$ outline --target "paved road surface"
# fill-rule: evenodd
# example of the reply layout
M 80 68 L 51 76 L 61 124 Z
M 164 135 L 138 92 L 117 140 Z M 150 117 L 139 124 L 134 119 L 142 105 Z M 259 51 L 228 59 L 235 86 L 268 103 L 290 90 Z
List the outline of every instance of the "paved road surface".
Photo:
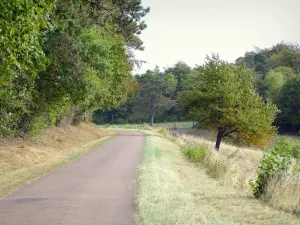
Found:
M 135 189 L 136 169 L 140 161 L 140 157 L 145 144 L 145 139 L 142 133 L 131 131 L 122 131 L 119 136 L 103 145 L 83 158 L 63 168 L 57 170 L 48 174 L 18 190 L 5 198 L 0 200 L 0 225 L 133 225 L 137 224 L 135 216 Z

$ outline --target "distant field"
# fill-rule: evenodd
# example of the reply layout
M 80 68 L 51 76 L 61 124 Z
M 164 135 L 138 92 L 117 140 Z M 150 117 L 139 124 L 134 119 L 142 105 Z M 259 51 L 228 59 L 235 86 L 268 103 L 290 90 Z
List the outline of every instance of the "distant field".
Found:
M 190 129 L 193 127 L 193 123 L 192 121 L 188 121 L 186 122 L 174 122 L 158 123 L 154 123 L 153 127 L 161 127 L 171 129 L 177 128 L 182 129 Z M 108 127 L 113 128 L 125 128 L 129 126 L 136 127 L 138 128 L 144 126 L 144 124 L 117 124 L 109 125 L 111 124 L 106 124 L 104 125 L 100 125 L 100 127 L 104 128 Z
M 174 122 L 158 123 L 154 123 L 153 127 L 160 127 L 170 129 L 178 129 L 179 134 L 187 135 L 204 138 L 204 139 L 215 142 L 216 140 L 217 133 L 213 131 L 211 131 L 207 129 L 200 129 L 202 130 L 193 129 L 193 122 L 191 121 L 187 121 L 185 122 Z M 107 124 L 103 125 L 100 125 L 101 128 L 118 128 L 133 129 L 137 129 L 141 128 L 145 126 L 145 124 L 117 124 L 109 125 L 111 124 Z M 286 133 L 288 134 L 277 134 L 279 135 L 273 137 L 270 142 L 268 146 L 269 147 L 274 145 L 278 136 L 286 136 L 290 138 L 294 141 L 296 142 L 300 142 L 300 136 L 296 134 L 290 133 Z M 223 142 L 225 143 L 232 144 L 232 140 L 228 138 L 224 138 Z

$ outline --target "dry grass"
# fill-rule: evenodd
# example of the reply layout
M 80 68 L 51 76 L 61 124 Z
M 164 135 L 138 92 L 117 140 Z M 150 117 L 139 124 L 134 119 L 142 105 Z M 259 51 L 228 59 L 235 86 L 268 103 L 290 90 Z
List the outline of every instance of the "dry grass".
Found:
M 250 197 L 253 191 L 248 183 L 257 179 L 257 169 L 261 159 L 263 156 L 263 151 L 247 148 L 241 148 L 223 143 L 220 152 L 216 152 L 214 149 L 214 143 L 203 139 L 186 136 L 184 137 L 179 137 L 174 140 L 184 148 L 190 145 L 205 147 L 208 151 L 205 159 L 202 164 L 205 168 L 207 173 L 213 177 L 221 178 L 221 181 L 228 185 L 244 190 Z M 300 174 L 294 174 L 291 172 L 283 174 L 280 176 L 276 176 L 270 179 L 266 188 L 266 193 L 261 199 L 266 203 L 276 209 L 283 210 L 300 216 Z
M 275 208 L 290 212 L 300 216 L 300 174 L 290 175 L 275 177 L 268 182 L 268 185 L 266 189 L 266 193 L 263 199 L 270 205 Z
M 252 192 L 249 182 L 256 180 L 256 172 L 261 159 L 263 156 L 263 151 L 255 149 L 238 147 L 228 144 L 222 143 L 220 151 L 216 152 L 214 149 L 215 143 L 209 140 L 203 138 L 186 135 L 181 135 L 172 139 L 183 149 L 187 148 L 191 146 L 196 146 L 203 147 L 207 149 L 207 153 L 202 165 L 204 165 L 208 174 L 209 174 L 213 177 L 221 177 L 223 182 L 237 188 L 243 189 L 245 191 L 249 194 Z M 167 132 L 161 131 L 164 129 L 154 130 L 164 135 L 167 137 L 172 138 L 171 134 Z
M 223 143 L 219 152 L 214 151 L 214 147 L 215 143 L 206 139 L 194 137 L 195 136 L 184 136 L 184 135 L 173 138 L 166 130 L 160 129 L 154 129 L 165 136 L 173 139 L 181 148 L 186 149 L 190 147 L 200 147 L 207 150 L 204 160 L 200 164 L 205 170 L 207 174 L 214 178 L 219 178 L 220 182 L 229 186 L 239 189 L 249 196 L 252 196 L 252 190 L 249 184 L 249 182 L 257 180 L 257 168 L 263 156 L 263 151 L 249 148 L 242 148 Z M 287 173 L 279 177 L 275 177 L 270 180 L 266 189 L 266 193 L 262 200 L 273 208 L 300 215 L 300 174 L 292 175 L 292 173 Z
M 234 224 L 267 224 L 271 225 L 282 224 L 300 224 L 300 219 L 290 214 L 273 209 L 265 205 L 260 201 L 254 199 L 244 191 L 240 189 L 236 189 L 226 185 L 222 182 L 207 175 L 206 170 L 199 168 L 198 164 L 189 163 L 180 149 L 179 145 L 172 142 L 170 138 L 160 137 L 156 133 L 147 137 L 147 146 L 143 154 L 142 164 L 139 170 L 138 178 L 137 191 L 138 208 L 141 225 L 195 225 L 199 224 L 203 225 Z M 222 150 L 227 152 L 227 156 L 235 152 L 236 149 L 225 150 L 224 145 Z M 234 153 L 240 156 L 235 158 L 248 157 L 249 153 Z M 254 152 L 253 158 L 259 158 L 261 153 Z M 182 142 L 184 139 L 178 139 L 177 142 Z
M 48 172 L 64 165 L 82 156 L 92 150 L 92 148 L 111 137 L 114 133 L 107 130 L 101 129 L 95 125 L 84 123 L 76 127 L 72 126 L 59 127 L 55 127 L 47 129 L 44 134 L 38 137 L 26 140 L 22 139 L 1 139 L 0 152 L 0 197 L 1 197 L 32 180 Z

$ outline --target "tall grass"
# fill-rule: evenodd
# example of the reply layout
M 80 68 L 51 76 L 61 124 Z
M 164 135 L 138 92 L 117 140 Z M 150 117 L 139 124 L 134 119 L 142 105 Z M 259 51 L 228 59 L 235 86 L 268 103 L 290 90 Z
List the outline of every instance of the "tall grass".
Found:
M 264 152 L 261 150 L 237 147 L 232 145 L 223 143 L 219 152 L 215 151 L 214 146 L 215 143 L 208 140 L 196 137 L 181 135 L 174 137 L 167 131 L 162 131 L 161 129 L 153 128 L 156 131 L 176 142 L 181 148 L 186 156 L 193 162 L 204 168 L 206 172 L 210 177 L 219 179 L 223 184 L 228 185 L 243 191 L 250 197 L 252 196 L 252 190 L 250 183 L 257 179 L 257 169 L 263 156 Z M 274 208 L 290 212 L 295 214 L 300 215 L 300 174 L 285 173 L 277 176 L 271 177 L 266 188 L 266 192 L 262 198 L 262 200 Z
M 263 199 L 264 200 L 273 207 L 279 209 L 285 210 L 286 211 L 291 212 L 299 216 L 300 216 L 300 174 L 291 175 L 290 173 L 290 175 L 280 176 L 276 176 L 269 180 L 269 181 L 267 185 L 265 196 L 264 194 Z
M 138 212 L 141 225 L 226 225 L 239 224 L 244 225 L 257 224 L 264 225 L 295 224 L 300 224 L 300 219 L 290 214 L 272 209 L 256 199 L 250 197 L 243 190 L 237 189 L 223 185 L 221 180 L 211 178 L 207 174 L 204 169 L 200 169 L 197 164 L 188 162 L 178 144 L 174 143 L 170 135 L 165 136 L 147 131 L 147 145 L 142 157 L 142 162 L 138 172 L 137 187 L 137 200 Z M 202 147 L 193 157 L 201 159 L 203 154 L 206 150 Z M 177 142 L 182 141 L 182 138 L 176 138 Z
M 195 149 L 205 149 L 205 157 L 202 157 L 200 165 L 204 166 L 208 174 L 213 177 L 222 179 L 223 182 L 237 188 L 244 189 L 248 193 L 252 192 L 249 182 L 256 179 L 256 171 L 260 161 L 263 155 L 262 151 L 249 148 L 242 148 L 227 144 L 223 143 L 220 152 L 215 151 L 214 146 L 215 143 L 201 138 L 197 138 L 190 136 L 180 136 L 174 139 L 184 150 L 191 148 L 191 146 Z

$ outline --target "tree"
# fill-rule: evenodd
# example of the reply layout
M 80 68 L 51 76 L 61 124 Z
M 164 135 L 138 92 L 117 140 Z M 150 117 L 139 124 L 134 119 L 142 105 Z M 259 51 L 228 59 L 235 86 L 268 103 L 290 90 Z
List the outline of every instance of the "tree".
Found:
M 132 50 L 143 50 L 142 42 L 139 36 L 146 27 L 143 18 L 150 10 L 143 7 L 140 0 L 122 0 L 118 1 L 112 0 L 26 0 L 0 1 L 0 4 L 0 94 L 0 136 L 6 136 L 10 134 L 23 135 L 34 130 L 35 134 L 49 126 L 58 124 L 62 121 L 75 124 L 86 118 L 96 109 L 108 109 L 115 108 L 126 101 L 126 97 L 136 89 L 137 85 L 131 74 L 132 68 L 135 61 Z
M 253 76 L 252 71 L 242 66 L 238 66 L 219 60 L 218 56 L 214 55 L 211 58 L 207 57 L 206 65 L 196 68 L 190 76 L 186 86 L 186 90 L 180 102 L 189 110 L 190 115 L 197 119 L 198 124 L 198 128 L 208 128 L 217 131 L 216 149 L 219 150 L 221 142 L 224 137 L 229 137 L 233 138 L 235 142 L 246 145 L 260 145 L 265 144 L 261 140 L 267 141 L 267 137 L 271 136 L 276 133 L 276 128 L 271 125 L 277 112 L 277 108 L 268 102 L 266 104 L 261 97 L 255 92 L 253 82 Z
M 174 105 L 174 101 L 170 97 L 175 90 L 177 82 L 173 74 L 169 73 L 170 74 L 162 74 L 150 71 L 147 71 L 145 74 L 137 77 L 137 80 L 140 86 L 140 88 L 135 97 L 135 103 L 134 105 L 135 109 L 140 111 L 143 113 L 147 114 L 149 120 L 149 125 L 153 126 L 154 117 L 163 111 L 170 108 Z
M 0 1 L 0 90 L 0 137 L 15 133 L 17 125 L 21 118 L 28 109 L 28 106 L 32 101 L 34 82 L 38 72 L 44 70 L 48 61 L 42 49 L 41 40 L 51 28 L 49 14 L 54 4 L 54 0 L 44 0 L 40 1 L 30 0 L 25 1 L 17 0 L 12 1 Z
M 161 119 L 165 119 L 173 121 L 173 120 L 178 121 L 180 121 L 185 118 L 186 114 L 182 111 L 180 109 L 179 105 L 177 104 L 177 100 L 182 93 L 184 89 L 184 83 L 189 73 L 191 73 L 191 69 L 185 62 L 181 61 L 179 61 L 173 66 L 165 70 L 164 74 L 170 73 L 174 74 L 175 77 L 177 81 L 176 89 L 173 96 L 172 97 L 176 102 L 176 104 L 167 111 L 161 117 Z
M 172 73 L 175 77 L 177 80 L 176 94 L 179 92 L 183 91 L 184 87 L 184 81 L 189 73 L 191 72 L 191 68 L 184 62 L 183 61 L 179 61 L 172 67 L 166 69 L 165 72 L 166 73 Z
M 277 122 L 280 126 L 288 128 L 289 130 L 298 131 L 300 130 L 300 77 L 298 76 L 297 76 L 290 79 L 286 82 L 282 88 L 279 99 L 278 104 L 278 106 L 281 111 L 279 115 L 278 114 Z
M 274 46 L 270 49 L 269 63 L 272 68 L 283 67 L 288 67 L 292 69 L 294 73 L 299 74 L 300 74 L 300 46 L 296 44 L 285 43 L 281 43 Z
M 266 50 L 261 50 L 263 49 L 256 48 L 255 51 L 247 52 L 245 53 L 243 57 L 239 57 L 236 61 L 236 65 L 243 65 L 253 70 L 262 76 L 266 74 L 269 68 L 268 59 Z
M 84 5 L 85 7 L 85 11 L 84 16 L 91 20 L 93 24 L 99 24 L 104 27 L 108 23 L 113 24 L 117 34 L 121 35 L 125 38 L 126 44 L 129 48 L 131 48 L 139 50 L 143 50 L 143 43 L 139 36 L 141 33 L 147 26 L 143 20 L 143 18 L 150 10 L 150 8 L 144 8 L 141 3 L 141 0 L 101 0 L 82 0 L 78 2 L 80 2 L 81 10 Z M 70 5 L 74 5 L 74 0 L 60 1 L 64 7 L 64 11 L 69 9 Z M 84 14 L 80 13 L 76 15 L 74 14 L 75 18 L 80 18 Z
M 266 88 L 266 96 L 267 98 L 272 100 L 273 103 L 277 103 L 279 94 L 281 89 L 285 82 L 285 78 L 283 74 L 284 73 L 277 72 L 273 70 L 270 70 L 265 77 L 264 82 L 264 84 Z
M 268 72 L 265 77 L 263 83 L 265 88 L 265 92 L 264 96 L 269 99 L 272 100 L 273 103 L 278 104 L 278 102 L 281 90 L 283 86 L 287 81 L 288 80 L 296 76 L 291 68 L 287 67 L 278 67 L 275 69 L 273 69 Z

